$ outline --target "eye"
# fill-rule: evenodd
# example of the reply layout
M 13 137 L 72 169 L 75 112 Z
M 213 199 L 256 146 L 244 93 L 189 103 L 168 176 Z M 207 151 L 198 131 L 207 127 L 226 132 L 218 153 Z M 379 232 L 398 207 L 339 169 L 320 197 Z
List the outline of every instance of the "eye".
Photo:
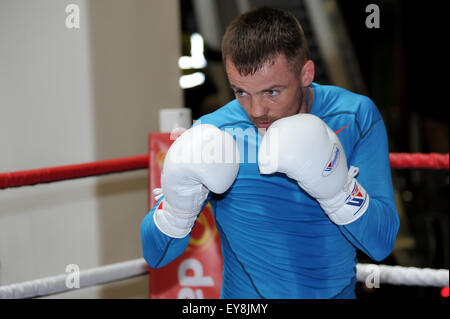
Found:
M 269 96 L 273 97 L 278 95 L 279 93 L 279 91 L 277 90 L 268 90 L 267 93 Z
M 241 90 L 235 90 L 234 92 L 236 96 L 241 97 L 243 97 L 247 95 L 247 93 Z

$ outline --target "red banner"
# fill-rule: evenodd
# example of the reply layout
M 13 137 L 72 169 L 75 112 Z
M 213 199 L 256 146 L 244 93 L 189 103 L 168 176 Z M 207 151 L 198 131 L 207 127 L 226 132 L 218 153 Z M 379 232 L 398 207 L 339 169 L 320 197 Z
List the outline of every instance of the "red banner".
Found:
M 187 248 L 183 254 L 169 264 L 162 268 L 158 269 L 150 269 L 150 298 L 159 299 L 216 299 L 220 297 L 220 293 L 222 278 L 222 259 L 220 242 L 220 238 L 216 228 L 209 202 L 198 218 L 195 225 Z M 165 155 L 173 141 L 169 133 L 150 133 L 149 138 L 149 205 L 150 209 L 154 206 L 155 202 L 151 193 L 153 189 L 160 187 L 160 177 Z

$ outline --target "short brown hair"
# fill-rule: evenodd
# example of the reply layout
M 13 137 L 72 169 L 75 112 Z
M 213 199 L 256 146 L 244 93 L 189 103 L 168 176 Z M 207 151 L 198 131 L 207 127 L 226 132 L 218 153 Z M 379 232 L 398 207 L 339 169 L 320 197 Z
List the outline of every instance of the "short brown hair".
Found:
M 222 40 L 222 57 L 224 65 L 227 59 L 231 61 L 241 75 L 246 75 L 253 74 L 263 66 L 267 62 L 273 62 L 278 55 L 283 54 L 296 72 L 300 72 L 303 65 L 309 58 L 309 51 L 304 33 L 300 24 L 293 14 L 284 10 L 267 7 L 262 7 L 248 11 L 234 19 L 227 29 Z

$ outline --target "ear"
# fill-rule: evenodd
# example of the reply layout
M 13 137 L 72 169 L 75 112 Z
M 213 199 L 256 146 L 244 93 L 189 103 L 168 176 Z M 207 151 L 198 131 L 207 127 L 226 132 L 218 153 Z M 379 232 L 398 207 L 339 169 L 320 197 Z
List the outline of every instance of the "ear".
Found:
M 302 68 L 301 75 L 301 79 L 303 87 L 307 87 L 310 86 L 314 79 L 315 72 L 315 68 L 314 63 L 312 60 L 307 60 L 304 64 Z

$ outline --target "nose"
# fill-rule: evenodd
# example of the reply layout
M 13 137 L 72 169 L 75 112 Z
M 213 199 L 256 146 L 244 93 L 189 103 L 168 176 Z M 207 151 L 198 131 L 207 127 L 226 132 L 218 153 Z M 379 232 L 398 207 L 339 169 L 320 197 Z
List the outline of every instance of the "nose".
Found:
M 256 97 L 252 99 L 251 106 L 251 116 L 256 119 L 256 118 L 260 118 L 266 116 L 267 114 L 267 109 L 262 100 L 257 97 Z

